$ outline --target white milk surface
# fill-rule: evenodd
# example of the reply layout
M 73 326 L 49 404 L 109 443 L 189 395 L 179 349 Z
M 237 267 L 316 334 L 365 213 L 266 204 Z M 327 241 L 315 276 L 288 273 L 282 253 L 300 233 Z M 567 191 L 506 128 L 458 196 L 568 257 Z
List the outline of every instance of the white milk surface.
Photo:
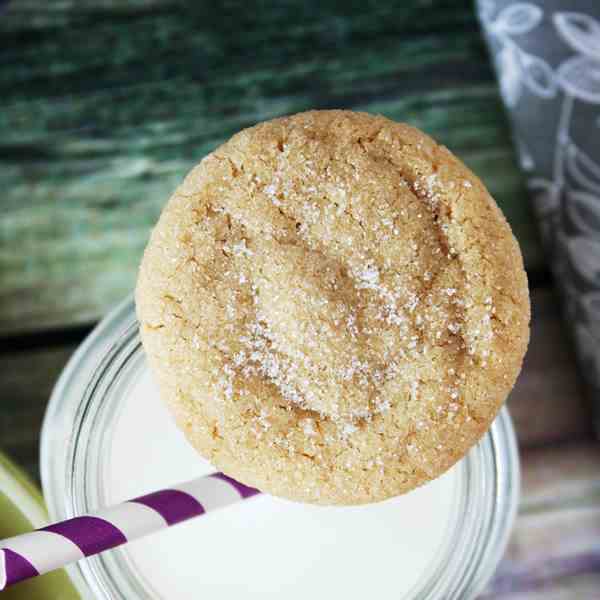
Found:
M 303 505 L 266 496 L 260 496 L 200 517 L 131 544 L 127 548 L 128 555 L 145 580 L 160 597 L 175 600 L 217 599 L 221 600 L 334 598 L 355 599 L 376 598 L 380 600 L 402 598 L 424 574 L 444 539 L 453 518 L 460 486 L 460 469 L 456 467 L 441 478 L 404 496 L 371 506 L 331 508 Z M 115 429 L 107 475 L 109 501 L 118 502 L 216 471 L 192 449 L 170 419 L 147 370 L 131 390 Z

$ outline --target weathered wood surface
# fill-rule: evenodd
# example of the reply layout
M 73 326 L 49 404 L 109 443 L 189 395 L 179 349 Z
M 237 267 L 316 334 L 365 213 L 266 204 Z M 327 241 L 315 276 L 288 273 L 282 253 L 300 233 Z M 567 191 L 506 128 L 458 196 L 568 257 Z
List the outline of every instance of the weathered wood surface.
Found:
M 549 580 L 543 584 L 524 590 L 485 594 L 481 596 L 479 600 L 598 600 L 600 596 L 600 569 L 565 576 Z
M 548 446 L 522 451 L 522 499 L 516 525 L 506 554 L 484 598 L 525 599 L 541 598 L 543 593 L 549 593 L 549 598 L 600 599 L 600 587 L 596 587 L 596 595 L 578 595 L 589 589 L 592 582 L 600 583 L 600 445 L 591 441 L 582 443 L 572 443 L 554 447 Z
M 454 150 L 481 176 L 504 209 L 522 245 L 529 268 L 540 267 L 541 256 L 493 75 L 479 32 L 471 0 L 447 0 L 371 2 L 321 0 L 260 3 L 242 1 L 182 3 L 163 0 L 133 2 L 13 0 L 6 5 L 0 21 L 0 186 L 2 190 L 2 214 L 0 218 L 0 335 L 94 321 L 133 287 L 136 268 L 151 225 L 175 185 L 195 162 L 238 129 L 264 119 L 310 108 L 345 107 L 377 112 L 420 126 Z

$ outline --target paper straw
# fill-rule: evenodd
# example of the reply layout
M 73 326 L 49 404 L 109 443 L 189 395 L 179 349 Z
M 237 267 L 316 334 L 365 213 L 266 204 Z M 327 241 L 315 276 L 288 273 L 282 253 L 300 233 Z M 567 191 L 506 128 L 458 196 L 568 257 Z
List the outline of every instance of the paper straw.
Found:
M 20 581 L 48 572 L 84 558 L 121 545 L 146 535 L 258 494 L 258 490 L 246 486 L 221 473 L 214 473 L 168 489 L 157 491 L 114 506 L 103 509 L 92 515 L 80 516 L 44 527 L 35 531 L 0 541 L 0 591 Z

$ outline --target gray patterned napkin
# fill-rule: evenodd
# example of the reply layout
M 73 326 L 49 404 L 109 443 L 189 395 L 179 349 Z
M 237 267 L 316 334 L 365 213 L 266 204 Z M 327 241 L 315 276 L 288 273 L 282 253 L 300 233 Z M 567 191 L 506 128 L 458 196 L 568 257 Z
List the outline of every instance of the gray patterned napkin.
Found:
M 600 0 L 535 0 L 524 2 L 509 0 L 477 0 L 479 17 L 494 60 L 503 99 L 511 119 L 516 147 L 522 169 L 526 174 L 549 263 L 563 298 L 566 317 L 574 338 L 582 373 L 587 381 L 596 410 L 596 429 L 600 436 Z

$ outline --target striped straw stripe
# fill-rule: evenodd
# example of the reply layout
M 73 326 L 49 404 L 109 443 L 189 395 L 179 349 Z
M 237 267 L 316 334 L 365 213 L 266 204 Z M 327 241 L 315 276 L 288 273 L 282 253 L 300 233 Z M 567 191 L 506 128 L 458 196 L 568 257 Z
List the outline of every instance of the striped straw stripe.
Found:
M 126 502 L 100 511 L 95 515 L 109 521 L 121 531 L 127 540 L 137 539 L 150 533 L 159 531 L 167 527 L 167 524 L 163 517 L 154 510 L 142 504 L 130 502 Z
M 259 491 L 242 484 L 221 473 L 216 473 L 171 488 L 144 495 L 127 502 L 101 510 L 97 514 L 77 517 L 45 527 L 36 531 L 0 541 L 0 590 L 19 581 L 53 570 L 80 559 L 115 547 L 164 528 L 256 495 Z
M 220 479 L 214 478 L 211 481 L 211 485 L 209 489 L 199 481 L 188 482 L 175 487 L 174 489 L 184 492 L 195 498 L 202 506 L 206 512 L 208 512 L 223 505 L 228 505 L 238 501 L 241 495 L 234 486 Z
M 193 517 L 202 515 L 205 511 L 204 507 L 192 496 L 185 492 L 174 489 L 166 489 L 136 498 L 130 502 L 144 505 L 158 512 L 169 526 L 173 525 Z
M 29 561 L 20 555 L 9 549 L 4 549 L 0 551 L 0 590 L 13 584 L 18 582 L 38 575 L 38 572 Z
M 40 532 L 45 531 L 57 534 L 71 541 L 80 549 L 84 556 L 90 556 L 122 544 L 128 542 L 123 533 L 108 521 L 94 516 L 83 516 L 71 519 L 39 529 Z
M 79 560 L 85 556 L 82 550 L 68 538 L 53 532 L 38 530 L 10 538 L 3 543 L 2 547 L 13 552 L 26 559 L 38 573 L 45 572 L 49 560 L 59 565 Z
M 224 481 L 232 486 L 240 495 L 244 499 L 251 497 L 259 493 L 257 489 L 249 487 L 220 472 L 212 474 L 209 477 Z

